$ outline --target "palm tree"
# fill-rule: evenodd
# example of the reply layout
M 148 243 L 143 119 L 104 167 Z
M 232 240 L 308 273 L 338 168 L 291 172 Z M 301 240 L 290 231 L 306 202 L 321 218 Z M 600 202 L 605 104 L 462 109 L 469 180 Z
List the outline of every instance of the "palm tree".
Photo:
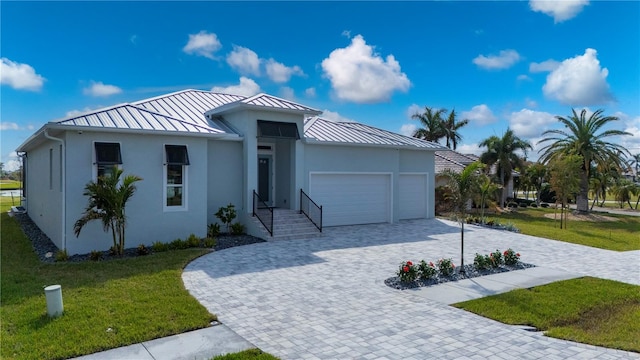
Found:
M 540 206 L 540 195 L 543 185 L 544 181 L 547 176 L 547 169 L 545 165 L 537 162 L 528 166 L 525 171 L 525 176 L 529 178 L 532 186 L 536 191 L 536 205 Z
M 629 205 L 630 209 L 634 209 L 630 201 L 632 197 L 639 195 L 640 191 L 640 187 L 629 180 L 625 179 L 620 179 L 612 188 L 612 192 L 615 196 L 615 200 L 618 202 L 621 210 L 624 206 L 625 201 Z M 636 203 L 636 209 L 638 204 Z M 640 196 L 639 199 L 640 202 Z
M 446 139 L 446 146 L 450 149 L 452 144 L 452 150 L 456 150 L 458 142 L 462 141 L 462 137 L 457 130 L 469 124 L 469 119 L 464 119 L 456 123 L 456 113 L 454 108 L 449 114 L 446 120 L 443 120 L 442 125 L 444 131 L 444 135 Z
M 496 171 L 499 176 L 500 182 L 502 186 L 500 206 L 503 207 L 506 200 L 506 186 L 511 178 L 512 170 L 518 167 L 522 167 L 523 161 L 516 152 L 519 150 L 526 156 L 528 149 L 533 149 L 529 141 L 524 140 L 515 135 L 512 130 L 508 128 L 501 138 L 494 135 L 486 139 L 478 145 L 482 147 L 487 147 L 487 151 L 481 154 L 480 161 L 490 167 L 496 164 Z
M 580 185 L 576 203 L 578 212 L 585 212 L 589 211 L 588 202 L 588 197 L 590 170 L 592 163 L 603 165 L 607 163 L 613 163 L 618 167 L 622 167 L 622 159 L 620 154 L 625 154 L 629 152 L 620 145 L 605 141 L 606 137 L 625 135 L 631 135 L 630 133 L 618 130 L 607 130 L 597 134 L 602 127 L 619 119 L 613 116 L 601 116 L 604 110 L 600 109 L 596 111 L 587 118 L 587 112 L 584 108 L 579 115 L 572 108 L 572 116 L 567 117 L 555 116 L 569 131 L 555 129 L 545 131 L 542 136 L 553 135 L 543 139 L 539 143 L 551 142 L 542 149 L 541 161 L 547 163 L 554 158 L 566 154 L 573 154 L 582 157 L 582 170 L 580 176 Z
M 121 180 L 120 178 L 124 170 L 116 168 L 113 172 L 108 175 L 99 177 L 97 182 L 90 181 L 85 187 L 84 195 L 89 197 L 89 202 L 81 218 L 77 220 L 74 226 L 74 233 L 78 237 L 83 227 L 89 222 L 93 220 L 101 220 L 105 232 L 111 229 L 113 240 L 113 248 L 118 254 L 122 255 L 125 243 L 125 233 L 126 219 L 125 208 L 127 201 L 134 195 L 136 188 L 134 183 L 143 179 L 134 175 L 127 175 Z
M 634 181 L 640 181 L 640 153 L 634 155 L 633 156 L 632 154 L 628 162 L 628 165 L 630 169 L 632 169 L 633 175 L 634 173 L 633 180 Z
M 434 142 L 438 142 L 441 138 L 445 137 L 445 132 L 444 132 L 442 115 L 446 112 L 446 109 L 436 109 L 425 106 L 425 110 L 422 114 L 416 113 L 411 117 L 420 121 L 422 128 L 420 128 L 414 133 L 414 137 Z
M 460 272 L 464 273 L 464 229 L 465 217 L 471 201 L 478 193 L 480 180 L 483 175 L 480 171 L 484 165 L 479 162 L 475 162 L 470 164 L 460 173 L 455 172 L 450 169 L 446 169 L 440 173 L 447 179 L 447 186 L 450 190 L 449 197 L 452 203 L 454 212 L 456 213 L 458 220 L 461 224 L 461 251 Z
M 499 185 L 494 183 L 489 176 L 483 174 L 479 180 L 478 189 L 478 195 L 480 199 L 481 213 L 481 222 L 485 223 L 484 213 L 486 204 L 493 204 L 493 202 L 489 199 L 494 196 L 497 191 L 500 187 Z

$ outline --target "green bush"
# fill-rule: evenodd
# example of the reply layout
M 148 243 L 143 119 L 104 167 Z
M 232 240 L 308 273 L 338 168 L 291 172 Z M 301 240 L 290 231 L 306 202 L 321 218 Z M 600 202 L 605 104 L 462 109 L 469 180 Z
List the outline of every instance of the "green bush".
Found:
M 182 240 L 178 238 L 169 243 L 168 246 L 170 250 L 176 250 L 185 249 L 189 247 L 187 242 Z
M 201 239 L 194 234 L 190 234 L 186 241 L 188 247 L 200 247 L 201 245 Z
M 503 264 L 504 262 L 502 257 L 502 253 L 498 250 L 497 250 L 489 255 L 489 260 L 492 267 L 496 268 Z
M 103 253 L 101 251 L 93 250 L 92 249 L 89 256 L 90 260 L 95 261 L 100 261 L 102 258 Z
M 204 239 L 204 247 L 207 248 L 214 248 L 216 244 L 216 238 L 210 237 L 208 237 Z
M 56 261 L 59 262 L 63 262 L 68 261 L 69 257 L 69 256 L 66 250 L 60 250 L 56 252 L 55 257 Z
M 239 223 L 235 223 L 231 225 L 231 234 L 236 235 L 241 235 L 245 233 L 245 227 L 243 224 Z
M 220 207 L 218 211 L 214 214 L 222 223 L 226 225 L 227 229 L 227 233 L 231 231 L 230 227 L 234 219 L 236 218 L 237 214 L 235 208 L 233 204 L 229 203 L 226 207 Z
M 504 263 L 511 266 L 515 265 L 519 262 L 520 254 L 515 252 L 510 248 L 503 252 L 504 259 Z
M 455 266 L 453 263 L 451 258 L 446 258 L 448 259 L 439 259 L 437 262 L 437 268 L 440 274 L 445 277 L 452 275 L 455 268 Z
M 489 268 L 491 266 L 489 261 L 489 257 L 476 253 L 474 259 L 474 266 L 479 270 L 485 270 Z
M 164 252 L 169 250 L 169 248 L 168 244 L 158 241 L 157 241 L 152 244 L 152 250 L 155 252 Z
M 425 260 L 422 260 L 418 266 L 418 270 L 420 279 L 425 280 L 431 279 L 435 276 L 437 272 L 435 268 L 435 265 L 431 262 L 427 264 Z
M 150 252 L 149 248 L 144 245 L 145 244 L 140 244 L 137 248 L 137 254 L 140 256 L 148 255 Z
M 418 270 L 414 264 L 410 261 L 406 261 L 401 263 L 398 270 L 396 274 L 397 274 L 401 282 L 409 283 L 415 281 L 418 275 Z
M 217 223 L 212 223 L 208 225 L 207 230 L 207 237 L 209 238 L 213 238 L 217 237 L 220 233 L 220 225 Z

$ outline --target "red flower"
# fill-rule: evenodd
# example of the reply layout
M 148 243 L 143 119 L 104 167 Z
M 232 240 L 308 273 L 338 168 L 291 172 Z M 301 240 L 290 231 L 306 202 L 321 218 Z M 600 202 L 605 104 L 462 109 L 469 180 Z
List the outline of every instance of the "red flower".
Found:
M 409 266 L 413 266 L 413 263 L 411 261 L 407 261 L 407 265 Z
M 403 270 L 405 273 L 409 272 L 409 267 L 408 266 L 404 266 L 403 269 Z
M 433 262 L 430 262 L 429 265 L 430 267 L 434 267 L 434 266 Z
M 452 262 L 451 266 L 452 264 L 452 268 L 455 268 L 455 266 Z
M 508 252 L 509 251 L 504 251 L 503 255 L 505 255 L 506 256 Z
M 515 256 L 520 257 L 520 254 L 518 253 L 515 254 L 517 255 Z

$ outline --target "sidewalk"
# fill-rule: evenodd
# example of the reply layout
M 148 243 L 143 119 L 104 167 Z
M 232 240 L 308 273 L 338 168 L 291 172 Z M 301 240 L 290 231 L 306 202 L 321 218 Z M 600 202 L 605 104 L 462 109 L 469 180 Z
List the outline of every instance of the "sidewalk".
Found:
M 256 347 L 224 325 L 219 324 L 214 326 L 167 337 L 96 353 L 76 358 L 84 360 L 132 359 L 139 360 L 149 360 L 210 359 L 218 355 L 237 352 Z

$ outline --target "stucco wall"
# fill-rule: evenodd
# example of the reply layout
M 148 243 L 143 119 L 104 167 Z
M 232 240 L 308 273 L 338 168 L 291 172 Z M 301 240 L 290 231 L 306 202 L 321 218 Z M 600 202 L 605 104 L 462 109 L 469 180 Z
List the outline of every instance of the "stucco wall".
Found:
M 226 206 L 230 203 L 234 205 L 237 211 L 241 210 L 243 202 L 243 189 L 242 185 L 243 171 L 243 162 L 242 157 L 243 147 L 242 142 L 209 140 L 208 143 L 208 156 L 209 162 L 207 180 L 207 219 L 208 223 L 215 223 L 220 221 L 214 215 L 221 206 Z
M 156 241 L 168 242 L 178 238 L 185 238 L 192 233 L 203 237 L 206 233 L 207 217 L 207 189 L 208 147 L 206 138 L 105 133 L 85 131 L 81 134 L 74 132 L 67 132 L 67 162 L 69 171 L 67 178 L 67 219 L 66 223 L 67 247 L 70 254 L 109 249 L 112 244 L 111 234 L 104 232 L 99 222 L 90 223 L 83 229 L 79 239 L 73 233 L 73 224 L 80 216 L 88 200 L 82 195 L 85 185 L 94 178 L 93 147 L 95 141 L 120 142 L 124 174 L 134 174 L 145 179 L 137 183 L 137 191 L 127 205 L 126 247 L 134 247 L 140 244 L 150 245 Z M 182 211 L 164 211 L 164 144 L 179 145 L 186 145 L 188 150 L 190 165 L 186 166 L 186 209 Z
M 26 187 L 27 203 L 27 210 L 30 217 L 39 228 L 48 235 L 51 240 L 60 248 L 62 248 L 62 196 L 61 179 L 60 142 L 52 141 L 48 140 L 36 148 L 29 151 L 27 155 Z M 50 161 L 50 149 L 51 151 L 51 164 Z

